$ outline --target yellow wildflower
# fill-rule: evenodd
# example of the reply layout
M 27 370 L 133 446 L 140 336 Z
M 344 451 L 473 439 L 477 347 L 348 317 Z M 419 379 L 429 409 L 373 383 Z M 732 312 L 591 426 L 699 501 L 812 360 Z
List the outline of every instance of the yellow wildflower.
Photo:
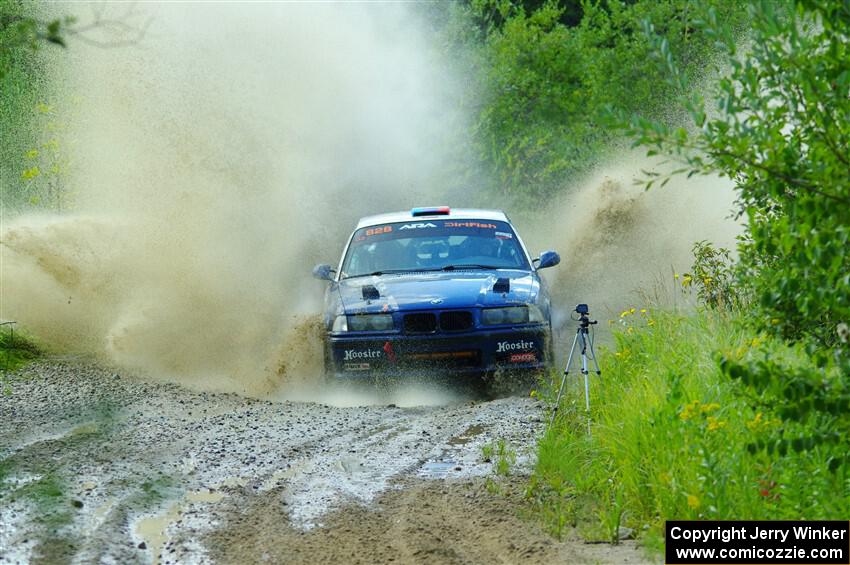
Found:
M 679 415 L 681 420 L 686 421 L 690 419 L 695 415 L 699 413 L 699 409 L 700 401 L 695 400 L 685 405 Z
M 647 321 L 647 325 L 649 326 L 653 326 L 655 325 L 655 321 L 654 319 L 650 319 Z
M 687 504 L 689 508 L 694 509 L 698 509 L 700 506 L 700 500 L 697 496 L 693 495 L 687 495 Z
M 685 274 L 682 279 L 682 283 L 681 283 L 683 287 L 687 287 L 691 285 L 693 278 L 690 274 Z
M 648 311 L 644 308 L 643 308 L 639 310 L 641 314 L 646 314 L 647 312 Z
M 38 176 L 41 174 L 39 167 L 35 166 L 22 172 L 21 177 L 25 180 L 29 180 Z
M 703 405 L 700 409 L 702 413 L 708 413 L 716 410 L 720 408 L 720 405 L 716 403 L 711 403 Z
M 634 314 L 636 311 L 636 309 L 634 308 L 632 308 L 628 311 L 632 314 Z
M 715 431 L 725 427 L 728 423 L 726 421 L 722 421 L 713 416 L 709 416 L 707 419 L 708 427 L 708 431 Z
M 762 412 L 758 412 L 752 421 L 746 422 L 746 427 L 752 431 L 756 431 L 764 424 L 763 416 Z
M 621 313 L 620 318 L 623 318 L 629 315 L 631 313 L 627 310 Z

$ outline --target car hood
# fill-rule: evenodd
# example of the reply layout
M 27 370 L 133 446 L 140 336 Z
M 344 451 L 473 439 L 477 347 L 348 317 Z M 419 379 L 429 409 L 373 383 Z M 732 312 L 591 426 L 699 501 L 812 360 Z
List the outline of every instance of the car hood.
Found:
M 527 271 L 515 270 L 481 271 L 389 274 L 380 276 L 360 277 L 340 281 L 339 286 L 340 297 L 346 313 L 462 308 L 536 302 L 539 291 L 539 283 L 535 275 Z M 499 278 L 510 279 L 510 290 L 506 293 L 493 292 L 493 287 Z M 378 299 L 367 300 L 362 297 L 364 285 L 373 285 L 380 295 Z

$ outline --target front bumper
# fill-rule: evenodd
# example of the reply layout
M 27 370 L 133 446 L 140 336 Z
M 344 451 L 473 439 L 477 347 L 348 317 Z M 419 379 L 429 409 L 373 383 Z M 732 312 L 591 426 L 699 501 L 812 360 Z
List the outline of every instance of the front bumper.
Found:
M 328 373 L 343 379 L 367 378 L 379 373 L 402 376 L 425 373 L 432 375 L 482 374 L 504 369 L 532 370 L 545 368 L 548 362 L 549 328 L 542 325 L 482 330 L 478 329 L 460 333 L 439 333 L 423 335 L 401 335 L 396 333 L 381 335 L 350 335 L 331 334 L 327 340 L 326 363 Z

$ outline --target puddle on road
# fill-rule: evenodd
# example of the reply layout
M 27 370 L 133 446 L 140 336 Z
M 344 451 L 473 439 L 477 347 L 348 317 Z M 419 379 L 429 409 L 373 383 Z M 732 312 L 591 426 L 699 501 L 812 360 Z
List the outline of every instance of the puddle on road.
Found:
M 449 449 L 444 449 L 439 458 L 427 461 L 420 467 L 417 473 L 420 477 L 432 479 L 443 479 L 453 473 L 460 473 L 466 465 L 455 459 L 457 458 L 464 460 L 464 454 L 469 448 L 464 447 L 487 431 L 488 425 L 478 423 L 469 426 L 461 433 L 446 440 Z
M 418 473 L 419 476 L 427 478 L 437 479 L 446 477 L 450 471 L 454 470 L 458 465 L 457 463 L 451 460 L 446 460 L 444 461 L 429 461 L 423 464 Z
M 97 507 L 93 513 L 92 518 L 95 523 L 99 524 L 103 519 L 115 505 L 116 499 L 114 498 L 109 498 Z
M 263 482 L 259 489 L 261 491 L 267 491 L 277 486 L 281 481 L 290 480 L 310 471 L 313 467 L 313 463 L 308 460 L 301 460 L 291 464 L 288 464 L 286 468 L 275 471 L 270 477 Z
M 469 427 L 459 435 L 446 440 L 449 445 L 456 446 L 465 445 L 481 434 L 486 430 L 486 426 L 480 424 L 476 424 Z
M 66 435 L 70 437 L 81 435 L 89 435 L 97 433 L 100 429 L 98 422 L 92 421 L 80 424 L 68 431 Z
M 336 462 L 336 466 L 345 473 L 354 474 L 362 473 L 370 469 L 362 463 L 360 459 L 356 458 L 342 458 Z
M 0 481 L 0 485 L 8 486 L 14 491 L 31 483 L 39 481 L 44 477 L 40 474 L 22 473 L 24 472 L 18 474 L 9 476 L 4 478 Z
M 169 538 L 167 531 L 168 527 L 182 515 L 185 506 L 190 503 L 217 503 L 227 495 L 221 492 L 211 490 L 187 491 L 183 498 L 171 504 L 164 513 L 140 519 L 135 526 L 135 532 L 152 556 L 153 563 L 157 564 L 161 563 L 162 552 Z
M 137 524 L 135 529 L 137 534 L 143 541 L 147 549 L 153 557 L 153 563 L 158 564 L 161 562 L 161 556 L 162 550 L 168 538 L 166 531 L 168 527 L 180 515 L 181 505 L 180 501 L 171 505 L 165 513 L 141 519 Z
M 200 502 L 213 503 L 218 502 L 224 498 L 225 494 L 221 492 L 208 490 L 202 490 L 200 491 L 187 492 L 185 499 L 189 502 Z
M 233 477 L 228 477 L 221 482 L 220 485 L 222 487 L 237 488 L 244 487 L 249 483 L 248 479 L 241 477 L 231 476 Z

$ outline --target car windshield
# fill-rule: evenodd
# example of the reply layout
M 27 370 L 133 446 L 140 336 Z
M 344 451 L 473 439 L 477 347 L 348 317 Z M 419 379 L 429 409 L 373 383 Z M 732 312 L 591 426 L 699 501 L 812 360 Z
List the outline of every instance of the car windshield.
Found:
M 511 226 L 506 222 L 486 220 L 427 220 L 379 225 L 358 229 L 353 235 L 342 269 L 342 278 L 394 272 L 450 270 L 468 268 L 501 269 L 529 269 L 528 260 Z

